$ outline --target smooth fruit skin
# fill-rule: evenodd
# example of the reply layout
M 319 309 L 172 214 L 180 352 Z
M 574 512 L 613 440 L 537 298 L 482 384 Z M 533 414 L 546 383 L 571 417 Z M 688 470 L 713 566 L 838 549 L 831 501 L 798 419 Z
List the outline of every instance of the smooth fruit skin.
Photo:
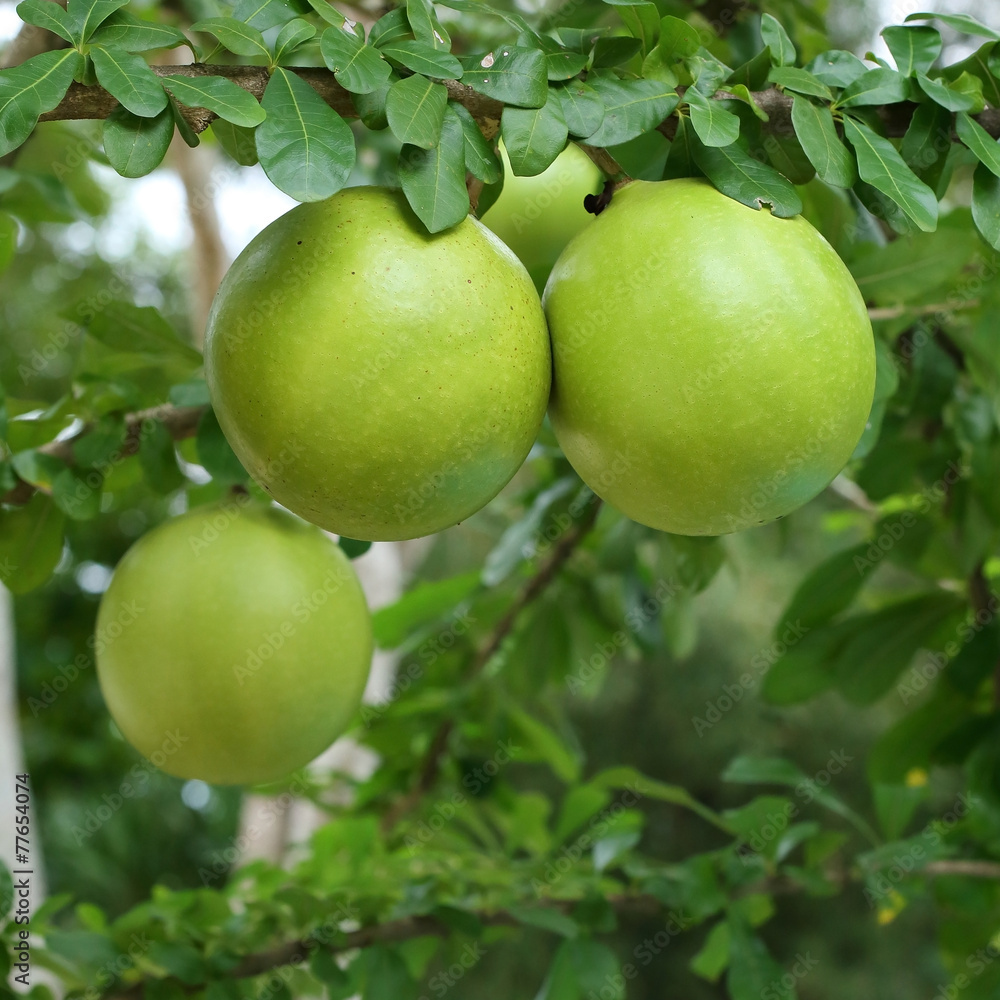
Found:
M 365 540 L 405 539 L 430 534 L 455 524 L 485 506 L 513 476 L 531 448 L 546 410 L 551 374 L 549 339 L 538 296 L 523 266 L 503 243 L 471 216 L 444 234 L 428 235 L 399 192 L 370 187 L 348 189 L 323 202 L 299 205 L 263 230 L 236 260 L 220 287 L 209 319 L 205 351 L 207 380 L 221 427 L 247 471 L 285 507 L 330 531 Z
M 569 145 L 545 171 L 535 176 L 517 176 L 513 174 L 503 144 L 499 147 L 505 168 L 503 189 L 497 200 L 482 217 L 483 223 L 511 248 L 526 267 L 539 292 L 543 290 L 554 263 L 569 241 L 596 218 L 583 208 L 584 197 L 601 191 L 603 175 L 585 153 L 573 144 Z
M 875 360 L 872 331 L 865 304 L 847 268 L 821 235 L 803 218 L 781 219 L 739 204 L 699 179 L 682 179 L 659 182 L 634 182 L 615 193 L 611 205 L 567 247 L 554 268 L 543 297 L 553 342 L 554 381 L 550 415 L 558 440 L 574 468 L 597 493 L 633 519 L 656 529 L 687 535 L 715 535 L 758 525 L 785 515 L 818 494 L 846 464 L 866 424 L 874 392 Z
M 97 670 L 103 696 L 120 731 L 136 749 L 170 774 L 220 784 L 256 784 L 281 778 L 316 757 L 343 732 L 359 706 L 372 656 L 372 630 L 365 599 L 353 568 L 341 549 L 319 530 L 280 510 L 227 504 L 200 508 L 167 522 L 143 536 L 121 559 L 100 605 L 96 633 Z

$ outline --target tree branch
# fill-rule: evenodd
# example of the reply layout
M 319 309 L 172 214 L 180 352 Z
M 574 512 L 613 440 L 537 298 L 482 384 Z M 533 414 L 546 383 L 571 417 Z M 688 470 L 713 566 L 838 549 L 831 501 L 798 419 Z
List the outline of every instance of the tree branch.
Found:
M 549 555 L 511 603 L 503 617 L 496 624 L 474 658 L 469 673 L 469 677 L 475 677 L 489 664 L 513 629 L 522 611 L 539 597 L 556 577 L 577 546 L 592 528 L 601 507 L 601 500 L 595 496 L 581 519 L 561 535 Z M 381 826 L 383 833 L 391 830 L 401 818 L 411 811 L 433 786 L 439 774 L 441 758 L 446 749 L 454 724 L 450 717 L 440 724 L 430 744 L 414 787 L 394 803 L 382 817 Z
M 103 119 L 118 106 L 118 101 L 99 86 L 85 86 L 74 83 L 64 99 L 54 110 L 41 116 L 42 120 Z M 153 66 L 153 71 L 159 75 L 225 76 L 260 99 L 269 79 L 268 70 L 262 66 L 246 66 L 198 64 L 175 66 Z M 449 97 L 467 108 L 480 125 L 487 138 L 491 139 L 498 131 L 503 103 L 480 94 L 458 81 L 446 81 Z M 773 135 L 794 135 L 791 117 L 792 97 L 775 88 L 753 93 L 754 100 L 770 119 L 761 123 L 762 132 Z M 290 68 L 313 87 L 326 102 L 344 117 L 357 118 L 350 94 L 337 83 L 332 73 L 324 68 Z M 905 134 L 917 104 L 904 102 L 875 108 L 889 137 L 900 137 Z M 210 125 L 216 116 L 204 109 L 185 108 L 182 113 L 193 129 L 199 133 Z M 987 109 L 974 117 L 993 138 L 1000 138 L 1000 109 Z M 657 127 L 669 140 L 675 136 L 677 117 L 672 115 Z M 734 96 L 720 90 L 715 99 L 726 99 Z
M 165 404 L 128 415 L 125 419 L 125 429 L 122 442 L 116 453 L 118 461 L 138 452 L 146 428 L 151 421 L 162 424 L 176 441 L 194 436 L 201 416 L 208 407 L 175 407 L 169 404 Z M 89 432 L 92 427 L 86 426 L 70 438 L 51 442 L 38 448 L 39 453 L 58 458 L 71 465 L 75 463 L 73 444 Z M 0 503 L 11 504 L 25 504 L 38 488 L 21 479 L 15 487 L 0 497 Z

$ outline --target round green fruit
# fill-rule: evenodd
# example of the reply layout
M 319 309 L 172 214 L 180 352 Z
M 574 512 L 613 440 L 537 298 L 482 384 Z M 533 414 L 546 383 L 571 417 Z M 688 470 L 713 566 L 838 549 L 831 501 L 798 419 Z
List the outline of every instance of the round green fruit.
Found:
M 483 216 L 483 223 L 505 242 L 524 264 L 540 293 L 556 260 L 571 239 L 595 219 L 583 207 L 584 197 L 601 191 L 603 174 L 577 145 L 570 144 L 544 172 L 533 176 L 517 176 L 512 173 L 506 151 L 501 143 L 500 150 L 505 169 L 503 189 L 497 200 Z
M 248 473 L 280 503 L 309 521 L 348 537 L 371 540 L 405 539 L 433 533 L 461 521 L 487 504 L 515 474 L 532 446 L 547 406 L 551 373 L 549 339 L 538 296 L 523 266 L 502 242 L 471 216 L 444 233 L 429 236 L 399 191 L 368 187 L 345 190 L 323 202 L 299 205 L 264 229 L 236 260 L 220 287 L 209 319 L 205 350 L 207 379 L 220 425 Z
M 555 355 L 550 415 L 558 440 L 575 469 L 595 492 L 638 522 L 669 532 L 692 535 L 721 534 L 768 522 L 797 508 L 821 491 L 845 465 L 866 425 L 874 393 L 875 359 L 872 331 L 864 301 L 847 268 L 821 235 L 803 218 L 782 219 L 737 203 L 701 180 L 683 179 L 658 182 L 634 182 L 615 193 L 611 205 L 564 250 L 552 273 L 543 296 Z
M 120 561 L 99 608 L 95 645 L 100 686 L 112 717 L 129 743 L 169 774 L 220 784 L 256 784 L 281 778 L 316 757 L 341 734 L 360 705 L 372 654 L 371 622 L 362 590 L 349 560 L 330 538 L 284 511 L 229 503 L 197 509 L 163 524 L 141 538 Z

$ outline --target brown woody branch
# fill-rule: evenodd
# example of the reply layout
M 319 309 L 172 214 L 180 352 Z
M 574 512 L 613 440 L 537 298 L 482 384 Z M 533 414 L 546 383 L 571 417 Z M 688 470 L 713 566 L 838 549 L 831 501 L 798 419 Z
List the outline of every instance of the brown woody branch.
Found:
M 73 84 L 63 101 L 52 111 L 42 116 L 42 120 L 105 119 L 118 105 L 117 100 L 100 87 Z M 159 76 L 172 75 L 199 76 L 214 75 L 227 77 L 260 99 L 269 79 L 267 68 L 260 66 L 244 66 L 200 64 L 192 65 L 152 67 Z M 478 93 L 468 86 L 456 81 L 447 81 L 449 97 L 466 107 L 477 121 L 489 139 L 497 133 L 503 107 L 502 103 Z M 357 117 L 350 94 L 339 85 L 331 72 L 323 68 L 293 68 L 294 72 L 311 85 L 326 102 L 344 117 Z M 775 88 L 753 93 L 754 100 L 770 119 L 760 125 L 765 134 L 792 135 L 794 131 L 791 119 L 792 97 Z M 917 104 L 904 102 L 876 108 L 888 136 L 899 137 L 905 134 Z M 993 138 L 1000 138 L 1000 109 L 986 109 L 975 118 Z M 215 116 L 204 109 L 187 108 L 183 113 L 194 131 L 202 131 L 210 125 Z M 676 131 L 677 118 L 671 115 L 658 128 L 667 138 L 672 139 Z M 730 96 L 723 91 L 714 96 L 720 100 Z

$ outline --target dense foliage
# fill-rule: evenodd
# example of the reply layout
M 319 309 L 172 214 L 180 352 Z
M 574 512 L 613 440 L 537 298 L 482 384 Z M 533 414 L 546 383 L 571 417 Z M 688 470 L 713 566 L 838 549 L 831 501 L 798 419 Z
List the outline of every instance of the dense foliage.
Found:
M 1000 116 L 1000 33 L 965 16 L 918 14 L 883 33 L 895 66 L 830 47 L 821 17 L 800 1 L 699 9 L 680 2 L 567 3 L 554 15 L 529 16 L 467 0 L 415 0 L 373 18 L 343 15 L 322 0 L 204 1 L 125 11 L 120 0 L 24 0 L 18 12 L 65 41 L 0 75 L 0 297 L 4 396 L 0 573 L 19 601 L 23 720 L 54 882 L 84 896 L 54 895 L 32 918 L 34 964 L 51 969 L 75 996 L 403 998 L 444 994 L 467 975 L 478 991 L 550 999 L 665 995 L 650 970 L 680 949 L 705 991 L 684 971 L 682 995 L 761 998 L 821 995 L 806 934 L 837 904 L 871 935 L 912 911 L 937 928 L 938 962 L 925 978 L 972 1000 L 1000 991 L 1000 635 L 997 624 L 1000 445 Z M 363 709 L 352 735 L 380 756 L 378 769 L 343 796 L 344 776 L 294 777 L 273 792 L 276 823 L 293 795 L 311 797 L 330 817 L 292 867 L 240 863 L 235 791 L 221 790 L 203 815 L 174 812 L 178 787 L 110 735 L 92 673 L 93 568 L 113 563 L 132 539 L 171 513 L 244 490 L 264 502 L 230 451 L 211 411 L 177 276 L 140 246 L 126 268 L 65 239 L 71 226 L 108 210 L 91 161 L 137 177 L 160 164 L 175 129 L 192 145 L 204 128 L 237 164 L 260 162 L 272 182 L 301 201 L 326 197 L 348 182 L 398 180 L 421 220 L 434 232 L 491 203 L 503 180 L 494 142 L 501 135 L 515 172 L 540 173 L 572 138 L 614 179 L 705 175 L 727 195 L 785 216 L 803 211 L 847 261 L 869 305 L 878 347 L 878 385 L 870 424 L 846 471 L 817 502 L 755 538 L 694 539 L 661 534 L 626 520 L 583 488 L 546 428 L 516 482 L 486 511 L 439 539 L 407 594 L 375 616 L 377 643 L 402 657 L 392 699 Z M 769 592 L 756 608 L 774 635 L 716 670 L 734 589 L 771 586 L 755 562 L 792 559 L 800 577 L 780 614 Z M 762 697 L 773 707 L 742 739 L 723 735 L 730 720 Z M 983 43 L 968 57 L 945 63 L 937 25 Z M 188 45 L 199 65 L 151 68 L 138 54 Z M 818 699 L 813 742 L 790 737 L 800 705 Z M 725 751 L 723 786 L 692 767 Z M 661 714 L 635 739 L 630 718 L 647 704 Z M 102 125 L 35 124 L 44 116 L 104 119 Z M 834 728 L 874 705 L 846 742 Z M 99 773 L 83 808 L 72 785 Z M 0 914 L 10 911 L 10 879 L 0 872 Z M 36 639 L 54 621 L 67 623 L 46 643 Z

